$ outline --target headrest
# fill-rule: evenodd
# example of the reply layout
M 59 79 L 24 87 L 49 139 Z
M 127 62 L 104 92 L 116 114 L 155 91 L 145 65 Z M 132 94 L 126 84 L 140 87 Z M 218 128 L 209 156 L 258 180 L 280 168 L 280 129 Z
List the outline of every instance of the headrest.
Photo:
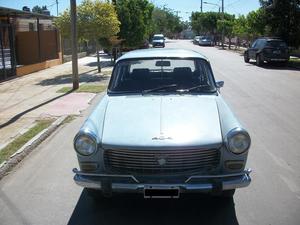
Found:
M 174 69 L 174 78 L 177 79 L 190 79 L 194 76 L 193 75 L 192 71 L 190 67 L 177 67 L 175 68 Z
M 145 69 L 143 68 L 141 69 L 133 69 L 132 73 L 131 75 L 132 79 L 136 80 L 149 79 L 149 75 L 150 73 L 149 69 Z

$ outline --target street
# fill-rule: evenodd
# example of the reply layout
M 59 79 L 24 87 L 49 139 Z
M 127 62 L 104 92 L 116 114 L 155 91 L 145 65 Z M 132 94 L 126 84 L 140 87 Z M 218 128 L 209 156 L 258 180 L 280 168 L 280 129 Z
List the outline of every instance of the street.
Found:
M 185 196 L 179 200 L 173 199 L 145 200 L 139 195 L 120 196 L 95 202 L 87 196 L 87 193 L 73 182 L 72 168 L 77 167 L 77 161 L 73 145 L 73 138 L 84 121 L 101 96 L 97 96 L 92 102 L 92 106 L 73 121 L 61 127 L 28 156 L 7 176 L 0 181 L 0 225 L 34 224 L 38 225 L 57 224 L 77 224 L 83 225 L 98 224 L 107 225 L 126 224 L 130 225 L 153 224 L 182 224 L 186 225 L 195 224 L 224 224 L 233 225 L 237 224 L 246 225 L 256 224 L 263 225 L 295 225 L 300 224 L 300 162 L 300 153 L 299 149 L 300 139 L 300 71 L 295 69 L 272 66 L 258 67 L 253 63 L 244 63 L 243 57 L 237 53 L 219 49 L 215 47 L 200 47 L 187 40 L 169 40 L 166 44 L 166 48 L 185 48 L 197 51 L 206 56 L 210 61 L 216 80 L 225 80 L 225 85 L 220 91 L 244 126 L 249 130 L 252 140 L 247 166 L 253 169 L 252 182 L 249 187 L 237 190 L 233 199 L 220 199 L 201 195 L 197 196 L 193 195 Z

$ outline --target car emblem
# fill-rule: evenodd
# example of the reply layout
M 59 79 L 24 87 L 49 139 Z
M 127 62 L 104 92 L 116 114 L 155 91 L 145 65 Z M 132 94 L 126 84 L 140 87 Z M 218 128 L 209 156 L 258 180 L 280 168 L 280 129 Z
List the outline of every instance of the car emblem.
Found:
M 167 162 L 167 160 L 165 158 L 161 157 L 157 160 L 157 161 L 160 166 L 164 166 Z
M 170 140 L 173 138 L 169 137 L 164 136 L 161 132 L 160 136 L 156 137 L 153 137 L 152 140 Z

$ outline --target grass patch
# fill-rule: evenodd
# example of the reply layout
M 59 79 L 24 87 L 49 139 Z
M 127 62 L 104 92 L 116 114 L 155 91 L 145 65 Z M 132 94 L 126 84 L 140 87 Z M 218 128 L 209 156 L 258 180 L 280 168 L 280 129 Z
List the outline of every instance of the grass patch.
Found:
M 99 93 L 105 91 L 107 88 L 107 86 L 103 85 L 96 85 L 82 84 L 84 85 L 80 85 L 80 86 L 77 90 L 73 91 L 77 93 L 83 92 L 94 93 Z M 72 91 L 72 87 L 63 87 L 56 92 L 58 93 L 66 93 Z
M 289 63 L 289 65 L 295 67 L 300 68 L 300 58 L 290 58 Z
M 75 119 L 77 117 L 74 115 L 70 115 L 66 117 L 62 124 L 66 124 L 69 123 Z
M 13 141 L 1 150 L 0 151 L 0 164 L 4 161 L 10 158 L 11 155 L 13 154 L 18 150 L 31 139 L 40 132 L 46 128 L 50 126 L 53 121 L 54 120 L 39 120 L 41 121 L 37 121 L 37 124 L 22 135 L 18 137 Z

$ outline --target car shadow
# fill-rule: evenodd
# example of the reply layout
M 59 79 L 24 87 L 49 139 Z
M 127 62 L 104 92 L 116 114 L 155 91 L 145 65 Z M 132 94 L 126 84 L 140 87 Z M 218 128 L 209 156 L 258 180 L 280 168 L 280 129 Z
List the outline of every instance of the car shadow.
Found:
M 281 70 L 296 71 L 300 71 L 300 68 L 291 66 L 289 65 L 282 65 L 274 63 L 265 63 L 259 67 L 264 69 L 271 70 Z M 256 62 L 254 61 L 250 61 L 248 64 L 248 66 L 256 66 Z
M 68 225 L 92 224 L 111 225 L 126 224 L 135 225 L 148 224 L 163 225 L 167 224 L 178 225 L 210 224 L 235 225 L 239 224 L 236 217 L 235 206 L 233 198 L 226 198 L 228 199 L 207 196 L 205 195 L 187 195 L 183 196 L 179 199 L 145 199 L 140 195 L 119 195 L 109 199 L 105 198 L 101 198 L 96 201 L 86 194 L 88 193 L 84 189 L 69 220 Z

